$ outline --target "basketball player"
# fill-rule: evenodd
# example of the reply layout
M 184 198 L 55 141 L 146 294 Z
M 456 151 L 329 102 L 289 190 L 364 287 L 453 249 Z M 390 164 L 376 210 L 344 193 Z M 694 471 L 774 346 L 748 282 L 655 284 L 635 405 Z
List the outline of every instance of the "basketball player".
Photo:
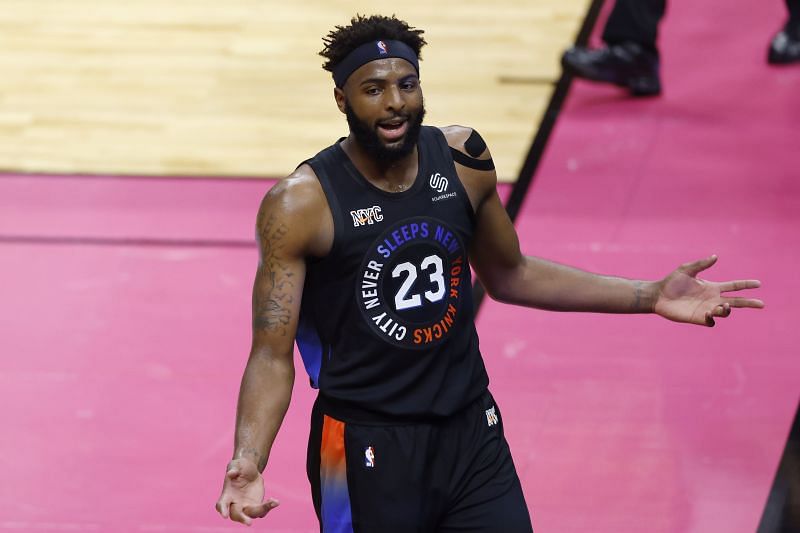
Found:
M 320 390 L 312 413 L 307 468 L 315 509 L 323 531 L 392 532 L 460 530 L 518 532 L 531 531 L 531 520 L 503 432 L 503 417 L 487 388 L 488 380 L 478 345 L 471 294 L 471 264 L 493 298 L 509 303 L 551 310 L 658 314 L 671 320 L 709 326 L 736 307 L 763 307 L 759 300 L 724 296 L 720 293 L 759 286 L 759 281 L 707 282 L 695 276 L 716 262 L 716 256 L 683 265 L 661 281 L 647 282 L 600 276 L 521 254 L 515 232 L 496 192 L 496 176 L 489 150 L 476 130 L 458 126 L 439 128 L 423 126 L 424 106 L 419 77 L 419 51 L 425 43 L 421 31 L 396 18 L 358 16 L 325 37 L 325 68 L 333 73 L 335 102 L 347 119 L 350 134 L 305 162 L 266 194 L 256 218 L 260 257 L 253 290 L 253 344 L 239 393 L 234 452 L 216 508 L 223 517 L 247 524 L 273 510 L 279 503 L 266 495 L 261 474 L 289 403 L 294 378 L 293 345 L 296 340 L 313 387 Z

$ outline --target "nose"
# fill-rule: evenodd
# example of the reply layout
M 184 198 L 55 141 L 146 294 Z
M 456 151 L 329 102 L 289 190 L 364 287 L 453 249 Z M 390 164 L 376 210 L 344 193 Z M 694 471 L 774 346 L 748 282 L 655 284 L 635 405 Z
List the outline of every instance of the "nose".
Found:
M 396 111 L 401 111 L 405 106 L 405 101 L 403 95 L 398 86 L 392 84 L 385 92 L 385 105 L 387 110 Z

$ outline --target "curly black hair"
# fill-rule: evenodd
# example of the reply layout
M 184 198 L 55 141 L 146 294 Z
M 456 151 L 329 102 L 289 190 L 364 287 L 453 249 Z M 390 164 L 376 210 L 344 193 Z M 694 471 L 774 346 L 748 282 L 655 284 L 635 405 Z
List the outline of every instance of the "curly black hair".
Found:
M 369 41 L 381 39 L 401 41 L 406 44 L 420 57 L 420 50 L 426 43 L 425 39 L 421 36 L 424 32 L 393 16 L 389 17 L 378 15 L 367 16 L 357 15 L 351 19 L 349 26 L 337 26 L 322 39 L 325 46 L 319 54 L 328 60 L 322 65 L 324 69 L 332 72 L 336 65 L 342 61 L 352 50 Z

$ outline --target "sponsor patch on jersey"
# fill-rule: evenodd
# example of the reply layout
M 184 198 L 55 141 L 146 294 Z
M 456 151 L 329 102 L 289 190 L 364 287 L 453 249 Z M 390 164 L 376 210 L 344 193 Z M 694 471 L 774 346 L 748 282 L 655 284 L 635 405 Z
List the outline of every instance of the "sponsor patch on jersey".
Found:
M 440 193 L 442 193 L 446 191 L 448 187 L 449 183 L 448 179 L 444 176 L 437 172 L 437 173 L 431 175 L 429 182 L 430 187 Z
M 431 198 L 432 202 L 435 202 L 452 198 L 455 198 L 458 194 L 454 191 L 448 193 L 442 194 Z
M 469 269 L 466 251 L 457 233 L 442 221 L 429 217 L 413 217 L 391 226 L 378 237 L 368 249 L 360 268 L 359 281 L 356 286 L 356 297 L 366 323 L 371 331 L 380 338 L 395 345 L 413 349 L 420 349 L 441 343 L 448 338 L 461 313 L 462 292 L 471 289 L 468 279 Z

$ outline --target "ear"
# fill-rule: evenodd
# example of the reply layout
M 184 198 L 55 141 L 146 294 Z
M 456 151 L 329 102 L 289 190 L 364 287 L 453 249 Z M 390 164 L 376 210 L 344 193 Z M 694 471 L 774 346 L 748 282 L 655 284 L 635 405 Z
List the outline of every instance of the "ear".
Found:
M 345 104 L 346 98 L 343 90 L 335 86 L 334 91 L 334 96 L 337 106 L 341 113 L 345 114 Z

